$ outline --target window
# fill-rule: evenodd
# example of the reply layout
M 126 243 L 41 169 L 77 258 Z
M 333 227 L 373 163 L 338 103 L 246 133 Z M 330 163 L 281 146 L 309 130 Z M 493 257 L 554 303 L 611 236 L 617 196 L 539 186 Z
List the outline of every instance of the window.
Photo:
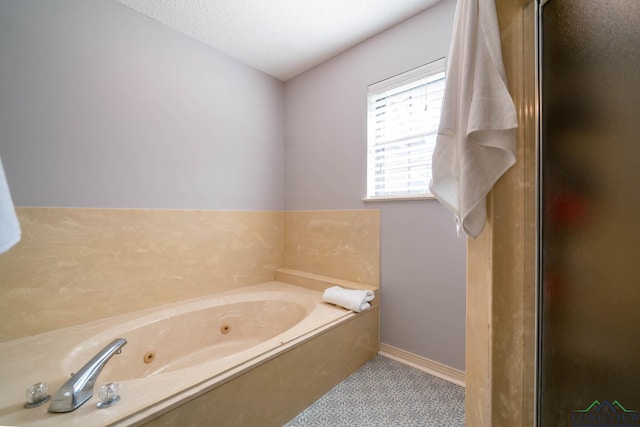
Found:
M 372 85 L 368 89 L 368 128 L 367 199 L 421 198 L 433 197 L 429 191 L 428 186 L 431 179 L 431 158 L 435 147 L 445 80 L 445 59 L 443 58 L 426 65 Z

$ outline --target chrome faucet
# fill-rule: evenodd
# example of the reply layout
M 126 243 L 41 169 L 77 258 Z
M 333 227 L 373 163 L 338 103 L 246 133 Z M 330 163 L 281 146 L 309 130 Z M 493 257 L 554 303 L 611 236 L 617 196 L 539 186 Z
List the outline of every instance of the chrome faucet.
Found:
M 70 412 L 76 409 L 92 397 L 93 393 L 93 388 L 96 380 L 103 368 L 113 355 L 121 353 L 121 348 L 127 343 L 126 339 L 121 338 L 117 338 L 99 352 L 64 384 L 59 388 L 53 396 L 49 408 L 49 412 Z

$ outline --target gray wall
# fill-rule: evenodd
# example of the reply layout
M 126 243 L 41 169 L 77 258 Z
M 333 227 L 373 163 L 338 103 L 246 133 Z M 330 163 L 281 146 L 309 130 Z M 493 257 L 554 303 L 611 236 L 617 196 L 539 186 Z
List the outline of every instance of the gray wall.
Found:
M 162 25 L 114 1 L 102 0 L 17 0 L 0 2 L 0 152 L 16 205 L 49 206 L 278 210 L 283 208 L 283 86 L 281 82 Z
M 427 10 L 285 83 L 285 208 L 289 210 L 322 209 L 350 209 L 373 208 L 381 210 L 381 278 L 382 288 L 381 341 L 386 343 L 459 369 L 464 369 L 465 321 L 465 284 L 466 240 L 456 236 L 453 218 L 436 200 L 365 203 L 361 201 L 366 189 L 366 154 L 367 86 L 371 84 L 448 55 L 456 0 L 445 0 Z

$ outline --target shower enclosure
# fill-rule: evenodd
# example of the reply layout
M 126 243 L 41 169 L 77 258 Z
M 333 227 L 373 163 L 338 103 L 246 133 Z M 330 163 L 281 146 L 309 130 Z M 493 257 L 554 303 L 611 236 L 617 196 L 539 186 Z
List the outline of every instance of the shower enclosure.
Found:
M 539 204 L 539 258 L 537 420 L 538 426 L 640 426 L 640 0 L 547 0 L 538 5 L 538 58 L 540 111 Z

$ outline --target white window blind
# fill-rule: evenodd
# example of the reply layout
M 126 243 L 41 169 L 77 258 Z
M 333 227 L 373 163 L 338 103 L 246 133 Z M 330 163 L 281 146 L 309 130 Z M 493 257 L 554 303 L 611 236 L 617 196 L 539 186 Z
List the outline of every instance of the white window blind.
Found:
M 431 160 L 435 145 L 445 81 L 445 59 L 444 58 L 375 84 L 368 87 L 368 154 L 367 199 L 377 199 L 409 197 L 432 197 L 428 188 L 431 177 Z

